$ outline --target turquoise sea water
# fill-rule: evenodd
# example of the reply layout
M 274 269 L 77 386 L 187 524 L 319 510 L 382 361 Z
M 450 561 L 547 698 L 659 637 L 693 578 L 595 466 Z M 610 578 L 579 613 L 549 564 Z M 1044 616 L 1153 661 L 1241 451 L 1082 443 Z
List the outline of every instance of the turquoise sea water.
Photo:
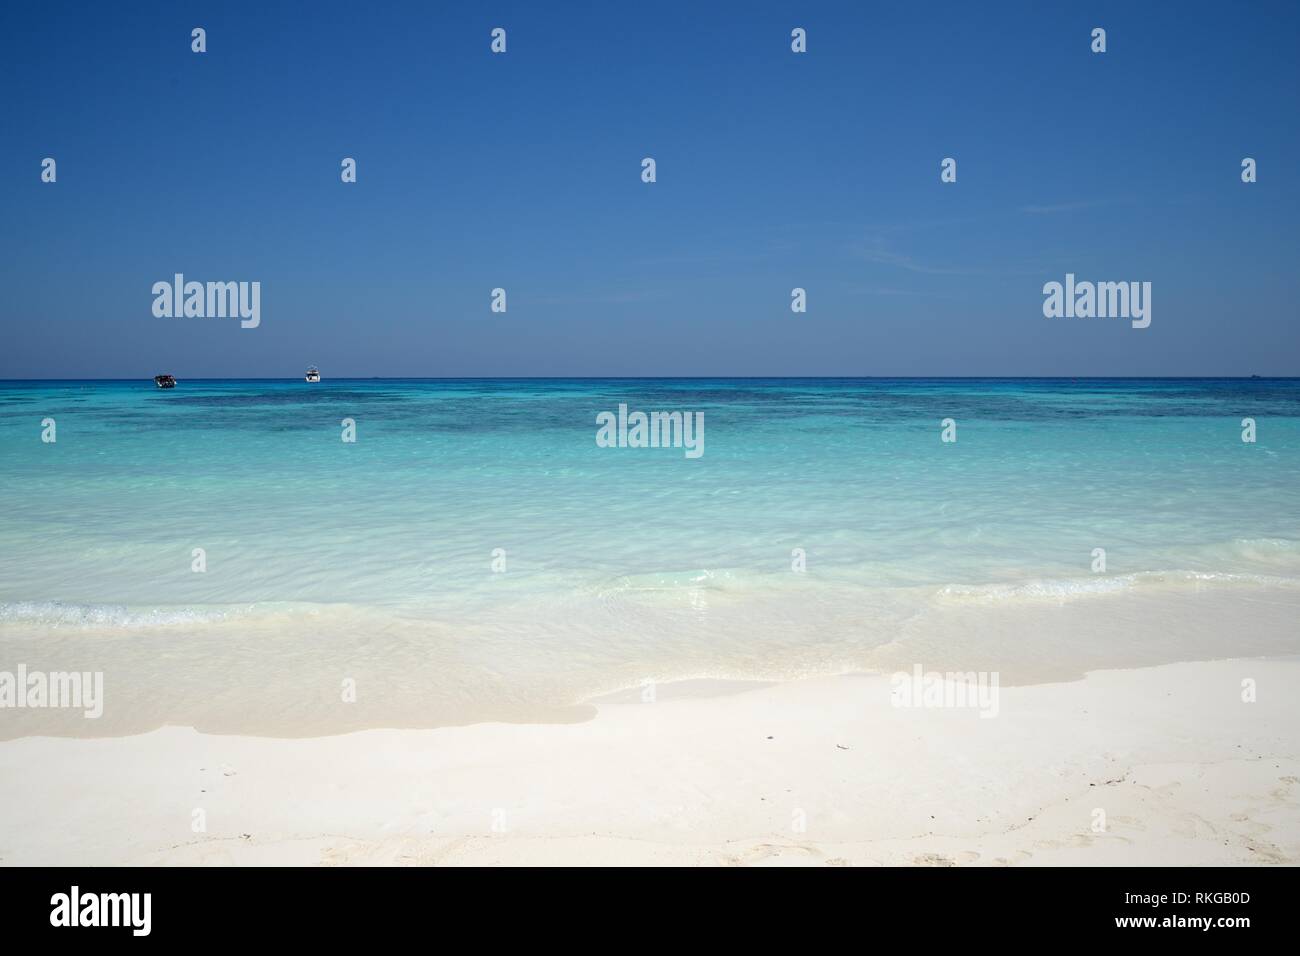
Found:
M 329 380 L 322 381 L 185 381 L 165 392 L 148 381 L 0 383 L 0 670 L 18 664 L 105 669 L 119 694 L 105 733 L 177 722 L 219 730 L 278 733 L 570 715 L 589 696 L 654 681 L 699 677 L 771 679 L 926 662 L 1005 670 L 1010 679 L 1074 676 L 1086 667 L 1296 650 L 1300 552 L 1300 380 Z M 623 403 L 633 410 L 704 412 L 705 454 L 692 460 L 679 448 L 598 448 L 596 416 Z M 336 707 L 338 684 L 358 680 L 357 704 Z M 357 442 L 342 442 L 342 418 L 355 419 Z M 957 442 L 940 441 L 945 418 L 956 420 Z M 1256 420 L 1257 441 L 1241 441 L 1244 417 Z M 57 442 L 41 441 L 44 418 L 56 420 Z M 193 548 L 205 549 L 207 571 L 193 572 Z M 794 548 L 806 554 L 806 572 L 792 571 Z M 1106 570 L 1094 571 L 1094 548 L 1106 549 Z M 505 571 L 493 571 L 493 549 L 504 549 Z

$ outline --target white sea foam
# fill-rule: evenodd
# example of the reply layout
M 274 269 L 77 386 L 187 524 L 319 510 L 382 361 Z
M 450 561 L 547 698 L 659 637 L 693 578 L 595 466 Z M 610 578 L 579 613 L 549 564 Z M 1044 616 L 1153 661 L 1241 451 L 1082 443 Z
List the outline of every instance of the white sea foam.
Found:
M 224 621 L 241 614 L 242 610 L 226 608 L 169 607 L 137 608 L 117 605 L 19 601 L 15 602 L 0 602 L 0 624 L 13 625 L 27 625 L 38 628 L 154 628 L 193 624 L 203 624 Z
M 939 600 L 985 604 L 1044 601 L 1061 602 L 1120 594 L 1147 587 L 1224 586 L 1299 588 L 1300 582 L 1292 578 L 1258 574 L 1211 572 L 1188 570 L 1170 570 L 1068 579 L 1044 579 L 1019 582 L 978 585 L 948 585 L 938 590 L 937 596 Z

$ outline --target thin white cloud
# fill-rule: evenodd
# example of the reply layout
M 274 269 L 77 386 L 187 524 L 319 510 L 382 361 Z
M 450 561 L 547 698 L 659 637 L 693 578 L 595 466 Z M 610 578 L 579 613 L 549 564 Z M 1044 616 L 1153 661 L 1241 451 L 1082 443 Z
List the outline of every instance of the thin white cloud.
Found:
M 1029 205 L 1020 207 L 1020 212 L 1033 215 L 1046 215 L 1074 211 L 1108 205 L 1115 200 L 1080 200 L 1053 204 Z
M 883 239 L 877 238 L 856 246 L 851 251 L 857 257 L 868 262 L 895 267 L 919 274 L 934 275 L 976 275 L 987 274 L 982 270 L 978 270 L 932 266 L 918 261 L 913 257 L 895 252 L 888 248 Z

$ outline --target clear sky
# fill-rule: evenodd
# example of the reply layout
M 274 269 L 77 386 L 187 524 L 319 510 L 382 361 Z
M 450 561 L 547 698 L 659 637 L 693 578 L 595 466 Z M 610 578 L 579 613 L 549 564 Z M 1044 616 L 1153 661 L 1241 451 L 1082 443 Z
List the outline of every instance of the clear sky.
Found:
M 1166 2 L 815 2 L 487 3 L 53 2 L 4 4 L 0 24 L 0 377 L 291 377 L 316 362 L 326 376 L 882 375 L 1299 375 L 1300 4 Z M 151 287 L 178 272 L 193 280 L 261 282 L 261 327 L 242 330 L 234 319 L 155 318 Z M 1043 284 L 1070 272 L 1082 280 L 1152 282 L 1152 323 L 1043 317 Z M 491 28 L 507 29 L 507 53 L 490 53 Z M 790 290 L 807 289 L 808 313 L 791 313 Z M 1241 183 L 1241 159 L 1258 160 L 1258 183 Z M 792 28 L 807 29 L 808 53 L 790 52 Z M 358 183 L 340 182 L 342 158 L 357 159 Z M 957 183 L 940 183 L 942 158 L 957 159 Z M 507 289 L 507 313 L 489 311 L 492 288 Z M 1107 53 L 1089 51 L 1094 26 L 1107 29 Z M 193 27 L 207 29 L 207 53 L 190 52 Z M 57 159 L 57 183 L 41 183 L 43 158 Z M 641 182 L 641 159 L 656 159 L 657 183 Z

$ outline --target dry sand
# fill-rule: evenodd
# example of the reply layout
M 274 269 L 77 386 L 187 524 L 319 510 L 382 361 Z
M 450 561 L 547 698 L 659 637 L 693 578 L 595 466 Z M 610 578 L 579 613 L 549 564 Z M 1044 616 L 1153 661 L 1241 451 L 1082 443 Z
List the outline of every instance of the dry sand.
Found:
M 0 864 L 284 864 L 655 864 L 766 865 L 1282 864 L 1300 857 L 1300 661 L 1255 659 L 1095 672 L 1076 682 L 1000 688 L 998 716 L 983 719 L 977 710 L 892 707 L 888 676 L 851 676 L 766 685 L 660 688 L 655 703 L 630 694 L 598 702 L 596 718 L 578 724 L 485 724 L 429 730 L 377 730 L 308 739 L 208 736 L 178 726 L 130 737 L 90 739 L 31 737 L 0 743 Z M 1255 681 L 1257 701 L 1242 700 L 1244 679 Z M 207 831 L 192 829 L 201 809 Z

